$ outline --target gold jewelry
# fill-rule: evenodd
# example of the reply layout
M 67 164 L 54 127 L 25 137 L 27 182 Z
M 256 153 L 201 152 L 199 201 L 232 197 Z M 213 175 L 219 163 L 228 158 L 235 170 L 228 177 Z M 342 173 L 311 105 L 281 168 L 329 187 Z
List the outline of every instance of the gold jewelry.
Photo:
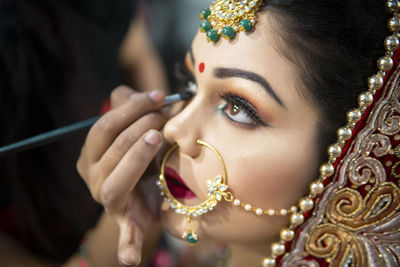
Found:
M 400 158 L 391 147 L 399 147 L 400 135 L 400 69 L 399 65 L 400 57 L 400 2 L 396 0 L 386 0 L 386 9 L 393 15 L 388 22 L 388 29 L 392 32 L 384 41 L 386 52 L 377 62 L 378 72 L 368 78 L 367 89 L 358 96 L 358 107 L 348 111 L 346 125 L 337 130 L 338 141 L 328 147 L 329 160 L 320 166 L 318 178 L 310 184 L 308 195 L 300 200 L 292 212 L 289 225 L 280 231 L 280 240 L 272 244 L 270 256 L 265 258 L 262 267 L 281 265 L 286 266 L 398 266 L 400 259 L 399 245 L 400 225 L 400 162 Z M 253 8 L 247 7 L 249 18 L 237 17 L 239 13 L 234 13 L 238 9 L 245 13 L 242 7 L 250 1 L 221 1 L 214 1 L 210 8 L 201 11 L 200 17 L 204 20 L 200 27 L 210 41 L 217 42 L 222 34 L 226 39 L 233 39 L 240 26 L 245 30 L 251 30 L 256 22 L 256 13 L 263 1 L 252 1 Z M 251 210 L 257 214 L 265 213 L 235 199 L 234 202 L 246 210 Z M 237 23 L 244 19 L 250 20 L 247 28 Z M 297 235 L 295 240 L 295 230 Z
M 181 214 L 187 217 L 187 231 L 183 232 L 182 238 L 186 239 L 189 243 L 194 244 L 198 242 L 199 236 L 193 231 L 192 219 L 207 213 L 208 212 L 213 210 L 218 203 L 223 199 L 230 201 L 232 198 L 232 194 L 227 191 L 228 187 L 226 183 L 226 179 L 227 175 L 225 163 L 218 151 L 212 147 L 212 146 L 201 140 L 197 140 L 197 143 L 208 148 L 215 153 L 222 166 L 223 174 L 215 177 L 214 180 L 207 180 L 208 190 L 208 199 L 196 206 L 187 206 L 174 198 L 168 188 L 165 178 L 164 170 L 167 159 L 178 146 L 177 144 L 174 144 L 165 155 L 161 165 L 161 173 L 157 182 L 157 185 L 162 192 L 162 194 L 166 200 L 170 203 L 170 207 L 178 214 Z
M 206 36 L 209 41 L 216 42 L 219 40 L 221 35 L 225 38 L 230 40 L 234 38 L 236 34 L 239 30 L 248 32 L 252 30 L 256 22 L 256 13 L 259 9 L 262 3 L 262 0 L 217 0 L 212 3 L 209 9 L 203 9 L 200 13 L 200 17 L 203 21 L 200 26 L 200 30 L 206 33 Z
M 156 184 L 161 191 L 162 195 L 176 213 L 186 216 L 187 230 L 182 234 L 182 238 L 187 240 L 190 244 L 196 244 L 199 238 L 198 234 L 194 232 L 193 219 L 214 210 L 217 204 L 223 200 L 223 199 L 228 202 L 232 202 L 235 207 L 241 207 L 246 211 L 255 213 L 257 215 L 280 215 L 297 214 L 297 207 L 294 206 L 289 209 L 276 210 L 272 209 L 264 210 L 260 208 L 255 208 L 251 205 L 242 202 L 238 199 L 234 197 L 232 193 L 228 191 L 229 187 L 227 184 L 227 172 L 225 163 L 219 152 L 213 147 L 207 143 L 201 140 L 197 140 L 197 144 L 201 145 L 206 147 L 215 153 L 222 167 L 223 173 L 222 175 L 217 175 L 213 180 L 207 179 L 208 195 L 208 199 L 196 206 L 187 206 L 176 199 L 169 190 L 166 182 L 164 170 L 168 158 L 179 145 L 175 144 L 169 149 L 165 155 L 161 165 L 161 172 L 159 176 L 159 179 Z M 307 208 L 311 209 L 313 205 L 308 205 Z

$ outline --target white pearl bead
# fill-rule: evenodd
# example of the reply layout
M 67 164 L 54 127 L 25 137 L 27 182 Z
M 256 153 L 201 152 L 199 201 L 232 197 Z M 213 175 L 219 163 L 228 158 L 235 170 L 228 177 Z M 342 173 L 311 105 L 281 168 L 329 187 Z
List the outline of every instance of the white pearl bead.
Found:
M 337 144 L 334 144 L 330 145 L 328 149 L 328 153 L 331 158 L 336 158 L 340 155 L 342 151 L 341 147 Z
M 342 127 L 341 129 L 340 127 L 337 133 L 339 139 L 342 140 L 346 141 L 347 140 L 351 138 L 352 134 L 352 130 L 350 128 L 346 127 Z
M 393 66 L 393 61 L 391 57 L 387 56 L 382 56 L 377 62 L 378 68 L 381 70 L 386 71 L 390 70 Z
M 390 31 L 395 32 L 399 31 L 400 29 L 400 22 L 398 18 L 397 17 L 393 17 L 389 19 L 388 23 L 388 27 Z
M 250 204 L 246 204 L 245 206 L 245 210 L 248 211 L 250 211 L 252 207 L 251 206 Z
M 347 114 L 347 118 L 349 123 L 355 123 L 359 121 L 361 119 L 362 113 L 359 109 L 354 109 L 350 110 Z
M 188 234 L 188 232 L 184 232 L 182 235 L 182 238 L 185 239 L 187 238 Z
M 322 182 L 318 181 L 314 182 L 310 185 L 310 190 L 313 195 L 317 195 L 322 193 L 324 189 L 324 186 Z
M 399 40 L 396 36 L 392 35 L 392 36 L 387 37 L 384 42 L 385 44 L 385 48 L 389 51 L 395 51 L 399 46 Z
M 267 212 L 267 214 L 273 216 L 271 215 L 275 215 L 275 210 L 271 209 L 270 208 Z
M 397 12 L 399 10 L 400 6 L 399 2 L 397 1 L 387 1 L 386 4 L 387 9 L 391 12 Z
M 258 215 L 262 215 L 263 214 L 263 210 L 259 208 L 256 210 L 256 214 Z
M 376 74 L 368 78 L 368 85 L 370 89 L 376 89 L 376 90 L 381 88 L 383 84 L 383 77 L 379 75 Z
M 285 251 L 285 246 L 283 244 L 279 243 L 273 243 L 271 246 L 272 253 L 276 256 L 278 256 L 282 255 Z
M 373 95 L 369 92 L 363 92 L 363 93 L 359 95 L 359 105 L 362 107 L 367 107 L 371 105 L 373 101 Z
M 239 199 L 235 199 L 233 203 L 235 206 L 239 206 L 241 203 Z
M 271 258 L 265 258 L 263 261 L 263 267 L 275 267 L 276 263 L 275 259 Z
M 304 216 L 302 214 L 296 213 L 294 215 L 293 213 L 290 219 L 292 224 L 296 226 L 302 224 L 304 220 Z
M 323 163 L 325 164 L 322 164 L 320 168 L 320 172 L 321 176 L 326 177 L 327 177 L 331 176 L 334 172 L 334 166 L 332 164 L 328 163 Z
M 284 241 L 291 241 L 294 237 L 294 231 L 291 230 L 287 228 L 285 228 L 281 230 L 280 235 L 281 239 Z
M 287 215 L 288 211 L 285 209 L 281 209 L 280 212 L 281 215 Z
M 314 204 L 313 200 L 312 200 L 309 198 L 304 198 L 300 200 L 299 204 L 300 208 L 304 211 L 307 211 L 312 209 Z

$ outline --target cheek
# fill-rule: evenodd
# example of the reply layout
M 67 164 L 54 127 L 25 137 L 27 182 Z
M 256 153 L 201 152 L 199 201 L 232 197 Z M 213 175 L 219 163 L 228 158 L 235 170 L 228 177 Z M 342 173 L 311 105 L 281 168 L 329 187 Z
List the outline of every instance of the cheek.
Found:
M 316 169 L 315 159 L 316 155 L 305 142 L 297 146 L 286 139 L 284 143 L 274 142 L 263 147 L 262 142 L 256 142 L 259 146 L 245 149 L 237 149 L 242 153 L 233 153 L 225 158 L 228 170 L 228 184 L 235 198 L 240 199 L 242 203 L 250 204 L 255 208 L 280 210 L 281 209 L 290 209 L 291 206 L 296 205 L 301 196 L 306 192 L 309 182 Z M 202 218 L 201 223 L 202 228 L 211 238 L 217 236 L 222 240 L 261 241 L 273 237 L 278 234 L 280 229 L 288 223 L 289 216 L 271 216 L 265 215 L 259 216 L 247 211 L 240 207 L 236 207 L 231 203 L 223 202 L 218 210 L 218 214 L 211 214 Z M 246 225 L 246 229 L 241 229 L 242 225 Z M 215 227 L 221 223 L 220 227 Z
M 300 144 L 288 141 L 283 143 L 273 142 L 264 146 L 254 147 L 254 149 L 248 148 L 249 152 L 238 154 L 231 158 L 228 163 L 228 171 L 229 175 L 228 183 L 236 198 L 263 209 L 288 209 L 292 206 L 297 204 L 298 199 L 306 192 L 309 182 L 313 177 L 317 166 L 316 153 L 305 142 Z

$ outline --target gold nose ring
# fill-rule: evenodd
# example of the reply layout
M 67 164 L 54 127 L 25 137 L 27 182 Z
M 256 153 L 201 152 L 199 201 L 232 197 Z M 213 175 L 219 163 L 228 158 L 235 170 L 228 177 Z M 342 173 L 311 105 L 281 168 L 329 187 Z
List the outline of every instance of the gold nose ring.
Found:
M 194 231 L 192 225 L 192 219 L 212 211 L 219 202 L 223 199 L 227 201 L 232 201 L 233 197 L 231 193 L 226 190 L 228 190 L 226 165 L 220 153 L 213 147 L 204 141 L 202 140 L 197 140 L 197 144 L 204 146 L 213 151 L 216 155 L 222 167 L 223 173 L 222 175 L 218 175 L 212 180 L 207 180 L 208 194 L 208 199 L 207 199 L 198 205 L 190 206 L 185 205 L 178 200 L 173 196 L 168 188 L 165 177 L 165 165 L 168 159 L 174 150 L 178 148 L 178 144 L 174 144 L 168 151 L 164 157 L 161 166 L 161 173 L 157 182 L 157 185 L 161 191 L 164 198 L 169 204 L 172 209 L 178 214 L 186 216 L 188 225 L 188 230 L 183 233 L 182 237 L 192 244 L 198 243 L 198 236 Z

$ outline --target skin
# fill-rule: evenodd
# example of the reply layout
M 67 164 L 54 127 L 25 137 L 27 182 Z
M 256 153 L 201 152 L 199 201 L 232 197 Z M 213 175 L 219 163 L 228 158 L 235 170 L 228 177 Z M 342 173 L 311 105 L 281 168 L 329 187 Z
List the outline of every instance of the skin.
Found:
M 180 149 L 178 153 L 174 153 L 167 165 L 178 171 L 190 189 L 196 194 L 198 198 L 182 201 L 185 205 L 192 206 L 207 199 L 207 191 L 206 180 L 221 174 L 222 170 L 215 155 L 208 149 L 196 144 L 196 139 L 202 139 L 215 147 L 221 154 L 226 164 L 228 172 L 228 183 L 234 196 L 244 202 L 266 210 L 270 208 L 278 210 L 297 204 L 316 168 L 317 159 L 316 134 L 317 113 L 305 98 L 301 97 L 293 77 L 296 73 L 292 65 L 275 49 L 273 21 L 269 15 L 263 14 L 261 22 L 257 26 L 256 32 L 249 35 L 241 34 L 232 42 L 223 40 L 214 45 L 207 42 L 204 34 L 198 34 L 192 44 L 192 57 L 188 56 L 186 61 L 189 69 L 193 71 L 198 85 L 198 94 L 179 114 L 167 122 L 164 128 L 164 135 L 169 144 L 177 143 Z M 235 247 L 250 247 L 261 254 L 253 266 L 262 261 L 269 243 L 265 240 L 276 240 L 277 233 L 288 221 L 288 217 L 257 216 L 234 206 L 230 203 L 223 202 L 211 213 L 200 217 L 195 228 L 201 238 L 221 241 Z M 246 127 L 244 122 L 251 122 L 243 110 L 233 116 L 232 104 L 222 111 L 217 110 L 218 106 L 227 102 L 218 96 L 226 91 L 236 94 L 246 99 L 257 109 L 261 117 L 269 126 Z M 243 78 L 234 77 L 222 79 L 214 75 L 217 68 L 234 68 L 256 73 L 268 81 L 283 105 L 281 105 L 257 83 Z M 182 217 L 163 204 L 162 219 L 167 228 L 177 237 L 186 230 Z M 204 61 L 206 65 L 205 71 L 201 74 L 195 64 Z M 252 262 L 246 259 L 247 264 Z
M 192 44 L 192 55 L 186 56 L 186 65 L 195 77 L 198 87 L 198 94 L 183 107 L 181 111 L 167 121 L 165 114 L 158 112 L 164 97 L 161 92 L 135 94 L 127 88 L 119 88 L 113 93 L 112 102 L 114 109 L 105 115 L 90 131 L 78 162 L 78 169 L 94 196 L 116 220 L 120 228 L 119 259 L 124 264 L 139 264 L 141 244 L 148 226 L 155 218 L 145 201 L 137 192 L 137 185 L 146 168 L 161 147 L 162 135 L 159 131 L 164 125 L 163 134 L 168 144 L 178 143 L 180 149 L 173 153 L 167 164 L 177 170 L 190 189 L 196 194 L 197 198 L 181 201 L 187 205 L 196 205 L 207 198 L 206 180 L 223 172 L 215 155 L 205 147 L 196 144 L 196 139 L 201 139 L 214 146 L 224 158 L 228 172 L 228 184 L 234 196 L 244 202 L 263 209 L 282 209 L 295 205 L 306 189 L 310 180 L 314 177 L 318 162 L 316 141 L 318 112 L 301 94 L 297 81 L 295 67 L 283 57 L 275 47 L 275 30 L 273 16 L 266 12 L 260 13 L 255 33 L 241 33 L 232 41 L 221 40 L 216 44 L 207 43 L 204 33 L 198 33 Z M 258 216 L 235 207 L 230 203 L 222 202 L 213 211 L 195 220 L 195 228 L 201 239 L 222 242 L 228 245 L 231 250 L 231 258 L 235 266 L 258 266 L 267 254 L 270 243 L 278 240 L 279 229 L 288 224 L 288 216 Z M 246 100 L 257 109 L 259 116 L 267 125 L 254 126 L 248 116 L 240 109 L 233 113 L 233 105 L 219 96 L 227 92 L 238 95 Z M 161 206 L 161 216 L 163 224 L 173 235 L 180 237 L 185 230 L 185 216 L 177 215 L 164 202 Z M 216 77 L 215 72 L 218 68 L 240 69 L 263 77 L 270 85 L 273 91 L 268 93 L 259 83 L 240 77 Z M 198 65 L 202 61 L 205 65 L 204 73 L 200 73 Z

